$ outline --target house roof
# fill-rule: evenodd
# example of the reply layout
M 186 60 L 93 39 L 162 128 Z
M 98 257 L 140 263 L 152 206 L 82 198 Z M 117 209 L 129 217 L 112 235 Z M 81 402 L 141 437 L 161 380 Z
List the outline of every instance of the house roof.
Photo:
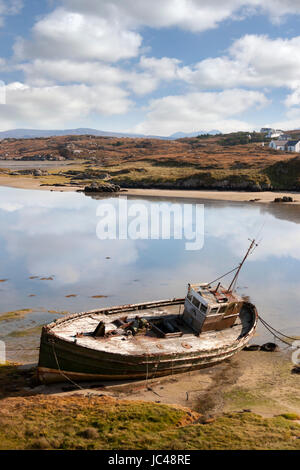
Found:
M 286 145 L 288 141 L 286 140 L 276 140 L 278 141 L 273 141 L 273 143 L 277 146 L 282 146 Z
M 287 142 L 287 145 L 290 146 L 294 146 L 300 141 L 298 140 L 291 140 Z

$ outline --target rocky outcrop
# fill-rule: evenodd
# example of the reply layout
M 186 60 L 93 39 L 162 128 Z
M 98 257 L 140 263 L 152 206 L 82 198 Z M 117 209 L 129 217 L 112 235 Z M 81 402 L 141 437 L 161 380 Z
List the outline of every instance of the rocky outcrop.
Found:
M 23 170 L 17 170 L 19 171 L 10 172 L 10 175 L 32 175 L 38 177 L 48 175 L 48 171 L 47 170 L 35 169 L 25 169 Z
M 286 203 L 287 202 L 293 202 L 293 198 L 289 196 L 285 196 L 281 197 L 275 198 L 273 202 L 277 203 L 282 202 Z
M 84 188 L 84 192 L 92 193 L 107 192 L 119 192 L 121 188 L 119 187 L 121 186 L 110 183 L 92 183 Z

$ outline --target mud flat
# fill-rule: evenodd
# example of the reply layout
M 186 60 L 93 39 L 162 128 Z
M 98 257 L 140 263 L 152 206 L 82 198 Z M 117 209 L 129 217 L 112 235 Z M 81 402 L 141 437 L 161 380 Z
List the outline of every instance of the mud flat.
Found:
M 277 352 L 271 353 L 260 351 L 243 351 L 231 359 L 214 367 L 192 372 L 143 381 L 116 383 L 104 382 L 95 388 L 89 388 L 89 384 L 84 384 L 90 392 L 101 394 L 120 399 L 149 401 L 158 403 L 171 404 L 188 407 L 208 417 L 216 416 L 225 412 L 238 412 L 247 409 L 266 417 L 271 417 L 283 413 L 295 413 L 300 415 L 300 374 L 293 373 L 294 366 L 288 353 Z M 41 386 L 41 391 L 48 393 L 66 394 L 70 393 L 85 394 L 86 390 L 79 390 L 71 384 L 63 384 L 65 385 Z M 71 390 L 67 392 L 68 386 Z

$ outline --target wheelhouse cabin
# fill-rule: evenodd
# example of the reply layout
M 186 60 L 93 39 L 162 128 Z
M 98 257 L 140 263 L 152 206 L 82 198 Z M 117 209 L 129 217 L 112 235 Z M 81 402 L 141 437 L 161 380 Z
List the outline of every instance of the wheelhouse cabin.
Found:
M 231 291 L 229 291 L 219 284 L 217 288 L 213 288 L 207 284 L 189 284 L 187 294 L 184 305 L 183 320 L 198 334 L 208 331 L 219 331 L 233 326 L 241 310 L 243 303 L 243 299 Z

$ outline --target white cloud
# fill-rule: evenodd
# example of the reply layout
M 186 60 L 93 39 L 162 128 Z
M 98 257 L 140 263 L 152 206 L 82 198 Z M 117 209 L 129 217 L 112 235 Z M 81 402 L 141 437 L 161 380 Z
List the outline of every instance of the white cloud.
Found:
M 131 105 L 131 101 L 128 98 L 128 94 L 117 86 L 105 84 L 89 86 L 83 84 L 77 85 L 54 86 L 44 87 L 33 87 L 17 82 L 9 84 L 6 88 L 6 105 L 0 105 L 3 106 L 0 122 L 1 127 L 7 128 L 6 123 L 14 122 L 15 125 L 21 126 L 25 122 L 27 126 L 38 125 L 39 127 L 60 126 L 64 127 L 70 123 L 77 123 L 88 117 L 91 112 L 97 112 L 104 115 L 110 115 L 126 113 Z
M 21 0 L 0 0 L 0 15 L 11 15 L 18 14 L 21 10 L 23 7 L 23 1 Z
M 6 66 L 6 59 L 0 57 L 0 69 L 1 71 L 5 70 Z
M 262 3 L 261 0 L 252 0 L 250 3 L 257 7 L 258 11 L 266 12 L 270 16 L 273 21 L 277 22 L 281 19 L 286 15 L 291 14 L 300 14 L 300 5 L 298 0 L 264 0 Z
M 278 38 L 276 39 L 271 39 L 266 36 L 250 35 L 246 35 L 233 43 L 229 50 L 227 55 L 214 58 L 208 58 L 198 63 L 191 67 L 186 67 L 181 72 L 182 78 L 196 87 L 202 88 L 229 88 L 242 86 L 253 87 L 296 87 L 300 82 L 300 36 L 289 39 Z
M 58 60 L 36 59 L 31 62 L 24 63 L 18 66 L 19 69 L 23 70 L 26 76 L 26 83 L 39 86 L 50 85 L 58 83 L 83 83 L 90 84 L 103 83 L 116 85 L 120 83 L 124 80 L 123 76 L 124 72 L 119 68 L 102 62 L 92 61 L 77 61 L 66 59 Z
M 85 13 L 93 14 L 113 20 L 121 21 L 129 27 L 133 27 L 148 26 L 156 28 L 177 26 L 194 31 L 202 31 L 216 27 L 219 22 L 231 16 L 234 9 L 239 7 L 241 2 L 237 0 L 230 0 L 226 2 L 222 0 L 212 0 L 208 1 L 198 0 L 153 0 L 150 2 L 147 0 L 125 0 L 103 0 L 100 2 L 96 0 L 87 0 L 83 2 L 79 0 L 65 0 L 64 3 L 68 9 Z
M 36 59 L 29 63 L 25 63 L 21 65 L 30 83 L 35 84 L 40 84 L 60 82 L 70 82 L 99 83 L 99 81 L 107 83 L 116 83 L 127 82 L 129 86 L 135 93 L 142 94 L 151 92 L 156 89 L 161 81 L 169 81 L 178 80 L 186 83 L 197 89 L 219 89 L 239 87 L 243 86 L 255 88 L 268 87 L 289 87 L 294 89 L 300 86 L 300 36 L 289 39 L 271 39 L 266 36 L 246 35 L 233 43 L 227 54 L 221 57 L 209 58 L 197 63 L 193 66 L 182 66 L 178 59 L 166 57 L 159 58 L 142 56 L 135 70 L 133 66 L 130 71 L 98 61 L 84 61 L 68 59 Z M 292 97 L 286 104 L 292 103 L 296 98 Z
M 247 110 L 253 106 L 263 106 L 267 104 L 267 98 L 260 92 L 235 89 L 218 92 L 197 92 L 176 96 L 168 96 L 151 101 L 145 121 L 135 127 L 134 131 L 138 132 L 162 135 L 168 135 L 180 130 L 183 131 L 190 131 L 218 129 L 225 132 L 229 132 L 235 130 L 248 130 L 254 127 L 247 123 L 234 119 L 235 116 Z
M 165 134 L 165 130 L 191 130 L 191 126 L 204 129 L 219 128 L 223 130 L 246 129 L 250 124 L 235 119 L 241 99 L 240 94 L 237 103 L 226 105 L 234 110 L 229 116 L 211 99 L 218 94 L 201 93 L 205 90 L 219 90 L 241 88 L 288 87 L 291 91 L 285 102 L 287 106 L 298 106 L 300 99 L 300 36 L 290 39 L 271 39 L 266 36 L 247 35 L 235 41 L 226 54 L 220 57 L 208 58 L 193 65 L 184 65 L 176 58 L 165 57 L 159 58 L 142 56 L 142 27 L 162 28 L 177 27 L 191 31 L 198 32 L 213 28 L 225 19 L 240 20 L 246 15 L 264 12 L 275 21 L 287 14 L 300 14 L 299 2 L 288 0 L 266 0 L 262 3 L 258 0 L 170 0 L 126 0 L 85 0 L 62 0 L 61 6 L 36 21 L 32 29 L 30 39 L 18 38 L 15 44 L 14 67 L 25 72 L 25 83 L 21 86 L 12 84 L 7 87 L 7 106 L 0 118 L 1 127 L 32 125 L 42 127 L 53 125 L 62 126 L 80 119 L 85 119 L 93 113 L 108 115 L 122 114 L 128 111 L 132 105 L 128 94 L 144 95 L 151 93 L 163 83 L 179 82 L 190 92 L 181 96 L 169 96 L 152 102 L 145 121 L 136 127 L 136 131 L 156 128 L 159 134 Z M 0 12 L 18 11 L 19 1 L 10 1 L 10 10 L 3 9 L 4 1 L 0 0 Z M 170 107 L 177 110 L 178 116 L 171 116 L 167 113 Z M 11 65 L 0 61 L 0 67 L 8 69 Z M 252 96 L 249 91 L 244 91 L 243 98 Z M 162 114 L 169 122 L 162 125 Z M 196 101 L 193 107 L 189 97 L 194 97 Z M 213 102 L 211 106 L 205 104 L 206 99 Z M 116 63 L 126 58 L 125 65 Z M 192 114 L 186 113 L 186 108 L 192 109 Z
M 4 17 L 8 15 L 13 15 L 18 14 L 21 10 L 23 6 L 23 1 L 21 0 L 0 0 L 0 27 L 3 26 L 4 22 L 3 16 Z
M 139 63 L 139 67 L 149 72 L 154 77 L 157 79 L 169 81 L 171 80 L 180 79 L 184 78 L 185 73 L 189 73 L 189 67 L 181 67 L 181 61 L 175 58 L 161 57 L 163 58 L 148 57 L 142 56 Z
M 298 89 L 297 87 L 293 92 L 288 95 L 285 101 L 285 105 L 288 107 L 290 107 L 300 105 L 300 85 Z
M 176 26 L 188 30 L 196 32 L 207 30 L 216 27 L 221 22 L 227 19 L 236 20 L 242 19 L 246 16 L 253 15 L 257 13 L 263 13 L 268 15 L 272 21 L 276 21 L 288 14 L 300 14 L 300 6 L 298 0 L 264 0 L 264 3 L 259 0 L 153 0 L 125 0 L 86 0 L 83 2 L 80 0 L 65 0 L 64 5 L 70 10 L 97 15 L 106 18 L 121 21 L 129 27 L 133 27 L 148 26 L 156 28 Z
M 42 59 L 36 59 L 31 62 L 21 64 L 15 67 L 25 72 L 26 83 L 35 86 L 50 86 L 58 83 L 63 84 L 67 83 L 70 84 L 80 83 L 91 84 L 98 84 L 115 85 L 126 84 L 128 88 L 138 95 L 150 93 L 158 87 L 161 77 L 157 77 L 153 73 L 133 70 L 127 70 L 117 66 L 97 61 L 52 60 Z
M 22 60 L 29 58 L 45 58 L 85 60 L 101 60 L 109 62 L 114 62 L 121 59 L 135 57 L 138 53 L 142 38 L 138 33 L 124 29 L 121 24 L 115 21 L 111 22 L 104 18 L 75 12 L 71 12 L 61 8 L 58 8 L 48 15 L 38 21 L 32 29 L 32 40 L 25 40 L 19 37 L 16 42 L 14 48 L 16 58 Z
M 178 59 L 165 57 L 159 58 L 142 56 L 139 63 L 139 67 L 152 77 L 157 87 L 160 81 L 167 81 L 178 80 L 189 85 L 195 90 L 229 89 L 237 87 L 258 88 L 274 88 L 283 87 L 292 89 L 293 93 L 286 99 L 286 105 L 290 106 L 298 103 L 300 83 L 300 36 L 289 39 L 278 38 L 273 40 L 264 35 L 246 35 L 234 42 L 225 55 L 218 57 L 205 59 L 193 65 L 185 66 Z

